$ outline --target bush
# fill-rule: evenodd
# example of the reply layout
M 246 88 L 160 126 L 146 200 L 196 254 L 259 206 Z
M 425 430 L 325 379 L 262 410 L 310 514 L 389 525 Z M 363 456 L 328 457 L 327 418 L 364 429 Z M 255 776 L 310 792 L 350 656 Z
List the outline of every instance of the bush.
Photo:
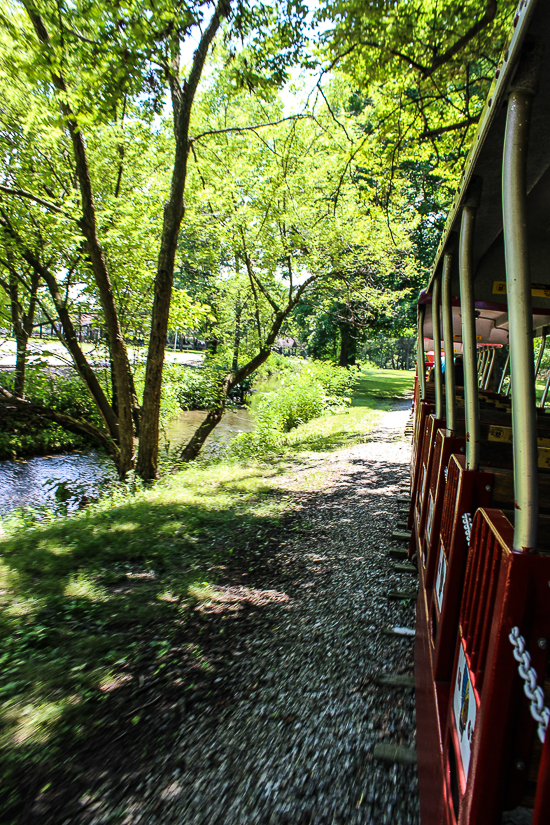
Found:
M 219 400 L 223 375 L 218 371 L 206 366 L 201 368 L 184 368 L 179 378 L 176 393 L 178 404 L 181 410 L 203 410 L 213 408 Z
M 184 367 L 178 377 L 174 391 L 179 410 L 203 410 L 215 406 L 219 399 L 221 384 L 221 375 L 206 367 Z
M 336 366 L 332 362 L 316 361 L 306 363 L 302 372 L 302 377 L 309 376 L 311 381 L 319 383 L 323 388 L 327 396 L 335 401 L 351 395 L 354 385 L 358 382 L 359 372 L 357 368 L 348 368 Z
M 230 442 L 229 452 L 238 457 L 243 457 L 272 451 L 284 443 L 284 436 L 294 428 L 324 414 L 340 410 L 351 402 L 351 390 L 357 379 L 357 371 L 353 371 L 324 362 L 306 362 L 298 377 L 282 378 L 280 390 L 265 394 L 261 401 L 255 414 L 257 425 L 254 432 L 240 434 Z
M 177 380 L 176 396 L 180 410 L 205 410 L 213 408 L 219 402 L 223 380 L 231 369 L 222 359 L 214 357 L 205 360 L 204 366 L 197 368 L 184 367 Z M 244 404 L 246 396 L 252 388 L 254 382 L 258 377 L 258 373 L 254 372 L 230 392 L 229 397 L 230 402 Z

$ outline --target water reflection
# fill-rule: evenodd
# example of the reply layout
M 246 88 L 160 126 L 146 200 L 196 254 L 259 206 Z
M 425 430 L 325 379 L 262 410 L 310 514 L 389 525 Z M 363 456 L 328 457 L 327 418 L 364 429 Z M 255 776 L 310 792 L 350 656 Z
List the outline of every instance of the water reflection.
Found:
M 205 411 L 190 411 L 182 413 L 170 422 L 161 434 L 161 444 L 163 439 L 168 444 L 170 449 L 185 445 L 206 416 Z M 255 425 L 254 420 L 250 412 L 244 409 L 226 412 L 221 421 L 206 441 L 206 445 L 213 442 L 220 442 L 225 443 L 239 433 L 252 431 Z
M 0 514 L 22 507 L 37 507 L 54 502 L 55 483 L 66 482 L 69 490 L 95 498 L 105 484 L 117 478 L 116 470 L 108 456 L 94 450 L 82 453 L 76 452 L 53 456 L 39 457 L 16 461 L 0 461 Z M 204 449 L 215 448 L 216 444 L 226 443 L 238 433 L 252 431 L 255 426 L 253 414 L 264 394 L 280 388 L 279 377 L 272 376 L 257 383 L 256 388 L 249 398 L 250 413 L 247 409 L 227 411 L 222 420 L 207 440 Z M 161 432 L 160 447 L 171 450 L 185 445 L 207 414 L 203 411 L 186 411 L 177 416 Z
M 19 507 L 39 506 L 54 502 L 54 491 L 50 482 L 59 482 L 66 481 L 69 489 L 76 491 L 81 491 L 89 496 L 95 496 L 104 481 L 117 478 L 116 470 L 108 457 L 94 450 L 81 453 L 73 453 L 44 457 L 37 457 L 26 460 L 13 461 L 9 460 L 0 462 L 0 514 Z
M 117 478 L 116 470 L 108 456 L 94 450 L 81 453 L 77 452 L 15 461 L 10 460 L 0 461 L 0 514 L 22 507 L 37 507 L 53 502 L 55 483 L 66 481 L 68 489 L 80 495 L 85 494 L 89 497 L 96 497 L 105 483 Z M 183 412 L 170 423 L 161 434 L 161 445 L 173 449 L 186 443 L 206 415 L 203 411 Z M 225 443 L 240 432 L 248 432 L 254 429 L 254 419 L 246 409 L 225 413 L 222 420 L 207 440 L 205 449 L 217 443 Z

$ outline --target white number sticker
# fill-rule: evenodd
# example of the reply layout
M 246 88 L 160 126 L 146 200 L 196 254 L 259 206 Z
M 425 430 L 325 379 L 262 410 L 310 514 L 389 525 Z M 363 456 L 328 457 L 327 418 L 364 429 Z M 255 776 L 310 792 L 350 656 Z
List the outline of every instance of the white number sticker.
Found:
M 476 720 L 477 707 L 469 670 L 463 648 L 462 641 L 460 645 L 458 665 L 454 690 L 453 704 L 454 720 L 460 747 L 460 753 L 464 775 L 467 781 L 471 755 L 471 747 Z

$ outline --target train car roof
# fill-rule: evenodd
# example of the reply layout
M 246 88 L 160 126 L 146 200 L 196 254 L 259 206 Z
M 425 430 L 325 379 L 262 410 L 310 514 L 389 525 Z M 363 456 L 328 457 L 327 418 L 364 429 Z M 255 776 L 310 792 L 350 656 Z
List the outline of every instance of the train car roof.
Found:
M 477 315 L 476 328 L 478 342 L 500 344 L 508 343 L 508 325 L 502 213 L 502 160 L 506 121 L 507 96 L 521 60 L 527 52 L 542 51 L 550 42 L 550 2 L 546 0 L 522 0 L 516 12 L 512 36 L 499 61 L 471 148 L 467 158 L 435 257 L 428 288 L 420 293 L 419 305 L 426 305 L 425 336 L 431 340 L 431 290 L 434 278 L 440 272 L 445 249 L 456 241 L 460 228 L 461 213 L 466 193 L 473 187 L 480 189 L 474 240 L 474 286 Z M 533 330 L 536 335 L 550 322 L 550 59 L 540 61 L 537 92 L 534 96 L 527 162 L 527 199 L 529 247 L 533 302 Z M 452 270 L 453 318 L 456 339 L 460 337 L 460 312 L 458 266 L 458 254 L 454 254 Z

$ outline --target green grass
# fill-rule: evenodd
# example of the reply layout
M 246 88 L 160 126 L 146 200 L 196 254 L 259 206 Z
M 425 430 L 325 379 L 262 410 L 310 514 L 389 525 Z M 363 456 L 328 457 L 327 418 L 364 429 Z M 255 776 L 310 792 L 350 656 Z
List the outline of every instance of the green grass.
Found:
M 543 394 L 546 383 L 546 379 L 540 379 L 536 381 L 536 397 L 538 403 L 541 399 Z
M 362 442 L 365 436 L 377 423 L 384 411 L 388 410 L 391 405 L 376 398 L 359 395 L 354 397 L 351 407 L 335 414 L 323 416 L 288 432 L 286 450 L 292 452 L 304 452 L 311 451 L 320 452 L 338 449 Z
M 139 674 L 150 670 L 161 675 L 182 655 L 182 640 L 196 601 L 211 597 L 211 588 L 223 575 L 222 567 L 234 563 L 253 577 L 255 565 L 275 531 L 280 530 L 290 516 L 285 498 L 272 481 L 286 469 L 281 461 L 269 468 L 258 464 L 196 466 L 162 481 L 155 488 L 113 503 L 106 501 L 96 509 L 17 533 L 1 544 L 0 579 L 0 632 L 2 652 L 0 659 L 1 738 L 0 810 L 19 805 L 17 775 L 33 764 L 56 763 L 61 753 L 82 743 L 103 724 L 104 707 L 114 686 L 139 679 Z M 194 649 L 202 668 L 213 669 L 196 644 Z M 131 720 L 121 718 L 122 727 Z
M 21 803 L 21 776 L 37 771 L 42 776 L 100 731 L 123 730 L 143 723 L 138 700 L 113 711 L 114 697 L 129 685 L 139 690 L 140 673 L 152 673 L 169 691 L 184 657 L 191 662 L 186 672 L 214 676 L 219 664 L 202 651 L 200 629 L 189 642 L 196 603 L 212 600 L 215 587 L 233 571 L 239 582 L 253 588 L 258 571 L 273 560 L 275 548 L 291 529 L 300 529 L 300 505 L 286 490 L 281 477 L 311 452 L 329 451 L 361 442 L 387 408 L 390 391 L 400 395 L 410 389 L 412 375 L 379 370 L 363 374 L 351 407 L 336 414 L 323 416 L 291 431 L 276 457 L 242 463 L 205 459 L 165 478 L 151 489 L 121 493 L 71 517 L 17 530 L 0 544 L 0 723 L 0 809 L 17 811 Z M 194 678 L 186 676 L 177 691 L 193 690 Z M 220 621 L 219 633 L 222 639 L 225 625 Z
M 363 404 L 363 398 L 381 398 L 390 399 L 409 396 L 413 391 L 415 371 L 409 370 L 369 369 L 362 372 L 354 394 L 353 404 L 359 406 Z
M 542 379 L 537 379 L 535 384 L 536 396 L 536 400 L 538 404 L 540 402 L 543 394 L 546 382 L 546 378 Z M 508 384 L 508 379 L 506 379 L 503 388 L 503 392 L 507 392 L 506 391 Z M 546 409 L 549 405 L 547 402 Z

